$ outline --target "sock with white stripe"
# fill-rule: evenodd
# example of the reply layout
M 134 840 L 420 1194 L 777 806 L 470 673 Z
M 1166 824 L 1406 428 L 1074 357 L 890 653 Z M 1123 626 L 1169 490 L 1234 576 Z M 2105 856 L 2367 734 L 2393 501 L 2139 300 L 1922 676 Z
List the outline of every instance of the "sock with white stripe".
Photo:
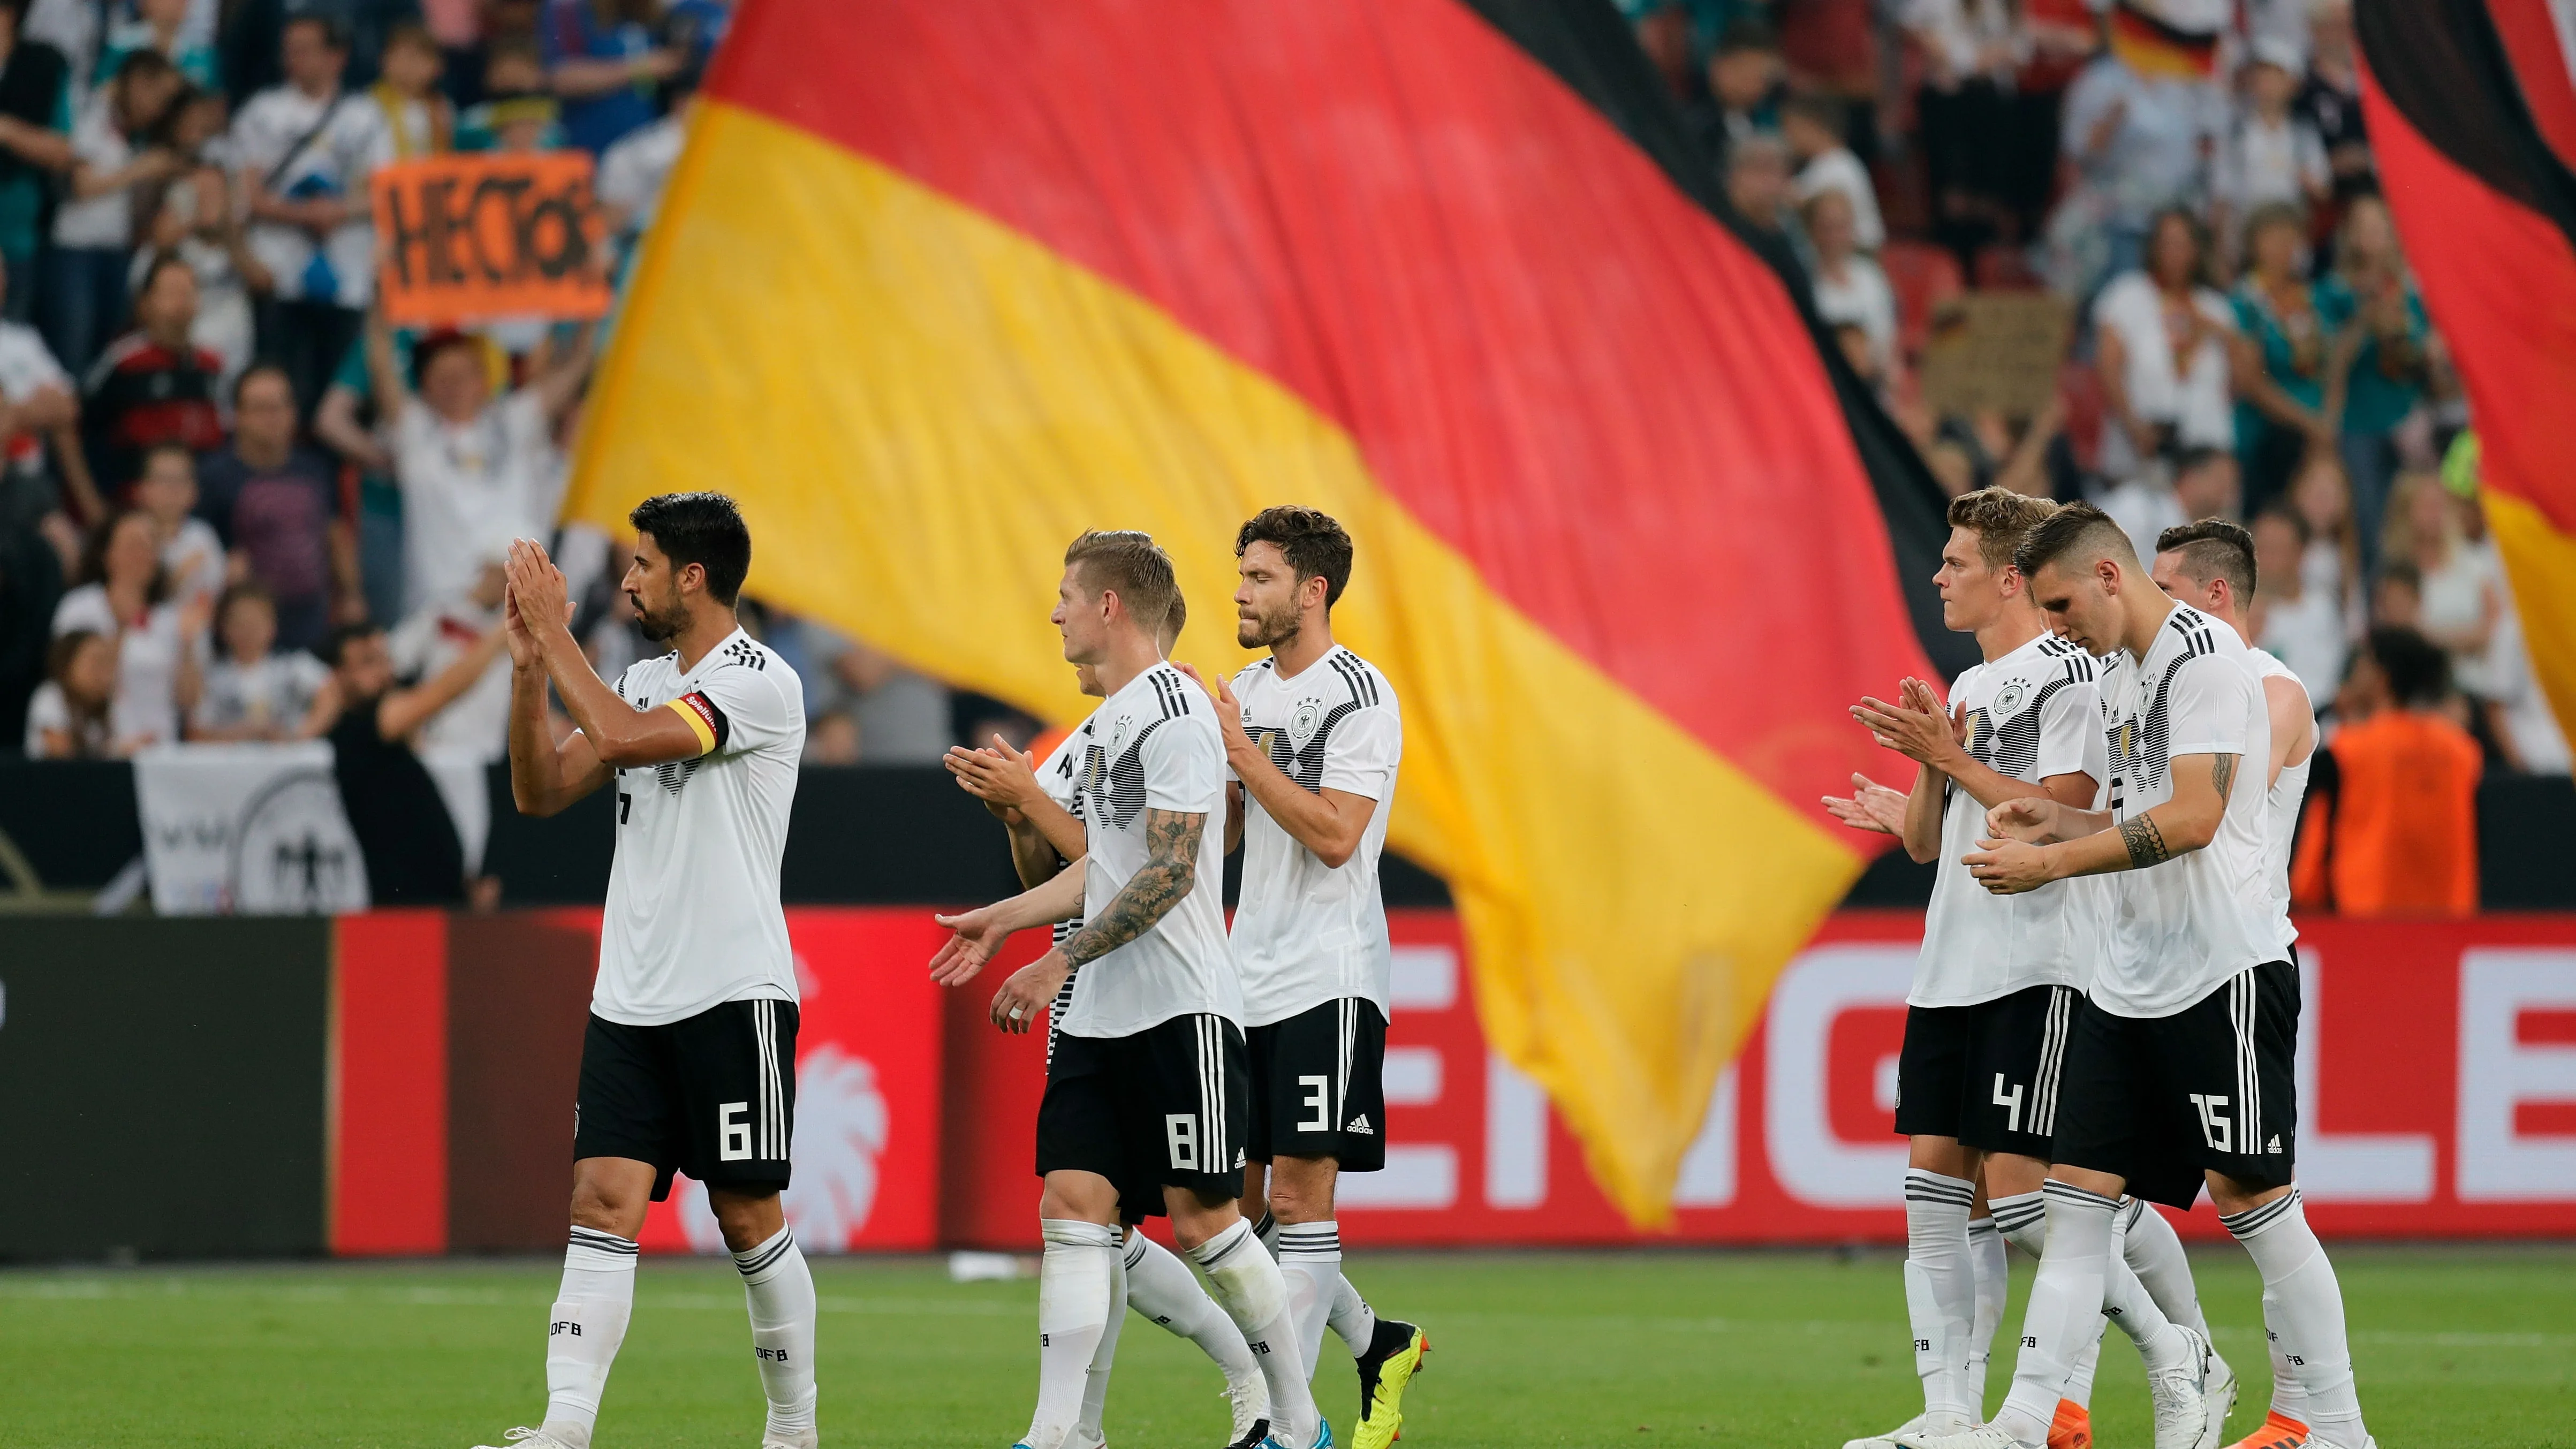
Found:
M 1127 1304 L 1160 1326 L 1198 1345 L 1224 1372 L 1232 1391 L 1256 1390 L 1255 1402 L 1267 1404 L 1267 1392 L 1258 1363 L 1239 1329 L 1178 1257 L 1139 1231 L 1131 1234 L 1122 1260 Z
M 2278 1295 L 2267 1286 L 2261 1298 L 2268 1353 L 2271 1362 L 2273 1385 L 2269 1409 L 2271 1414 L 2304 1424 L 2308 1422 L 2305 1391 L 2298 1382 L 2299 1366 L 2292 1363 L 2284 1347 L 2280 1326 L 2281 1318 Z
M 1993 1342 L 2009 1293 L 2009 1266 L 2005 1241 L 1991 1216 L 1973 1218 L 1967 1225 L 1968 1251 L 1975 1284 L 1975 1305 L 1964 1382 L 1967 1397 L 1975 1409 L 1974 1417 L 1981 1421 Z
M 1904 1190 L 1909 1252 L 1902 1268 L 1917 1371 L 1923 1385 L 1927 1417 L 1955 1420 L 1962 1427 L 1975 1421 L 1979 1406 L 1972 1400 L 1965 1377 L 1975 1315 L 1976 1283 L 1968 1250 L 1967 1223 L 1975 1183 L 1914 1167 L 1906 1172 Z
M 1363 1356 L 1374 1342 L 1377 1319 L 1373 1309 L 1346 1277 L 1338 1278 L 1327 1320 L 1334 1333 L 1343 1340 L 1355 1359 Z
M 1208 1278 L 1214 1296 L 1242 1332 L 1261 1366 L 1270 1394 L 1274 1432 L 1288 1449 L 1307 1449 L 1316 1442 L 1319 1421 L 1288 1307 L 1287 1290 L 1278 1264 L 1260 1249 L 1250 1223 L 1240 1219 L 1190 1253 Z M 1049 1449 L 1033 1443 L 1032 1449 Z
M 2051 1179 L 2043 1187 L 2047 1233 L 2037 1275 L 2025 1311 L 2024 1327 L 2012 1389 L 1992 1422 L 2001 1431 L 2023 1444 L 2043 1445 L 2073 1365 L 2086 1343 L 2098 1336 L 2104 1305 L 2104 1281 L 2113 1252 L 2115 1200 Z M 2011 1198 L 1992 1202 L 1999 1223 L 2009 1232 L 2007 1213 Z
M 631 1317 L 638 1244 L 607 1232 L 576 1225 L 572 1226 L 558 1298 L 552 1306 L 547 1357 L 548 1404 L 543 1428 L 575 1449 L 588 1449 L 608 1375 Z
M 2222 1216 L 2222 1222 L 2252 1257 L 2265 1284 L 2267 1322 L 2277 1330 L 2281 1351 L 2297 1364 L 2297 1382 L 2304 1398 L 2299 1417 L 2311 1427 L 2317 1440 L 2340 1449 L 2360 1449 L 2369 1442 L 2355 1388 L 2339 1282 L 2305 1216 L 2301 1193 L 2294 1187 L 2284 1195 L 2240 1213 Z
M 1078 1415 L 1074 1440 L 1087 1444 L 1105 1443 L 1103 1427 L 1106 1400 L 1117 1341 L 1126 1317 L 1125 1306 L 1129 1303 L 1125 1255 L 1113 1257 L 1112 1297 L 1107 1321 L 1086 1373 L 1084 1394 Z
M 757 1361 L 768 1405 L 769 1436 L 790 1441 L 815 1429 L 815 1354 L 817 1299 L 810 1269 L 789 1228 L 783 1226 L 778 1233 L 752 1249 L 732 1256 L 744 1284 Z
M 2122 1212 L 2121 1247 L 2125 1262 L 2167 1319 L 2208 1337 L 2209 1328 L 2199 1301 L 2187 1256 L 2171 1223 L 2143 1199 L 2131 1199 Z
M 1989 1199 L 1999 1232 L 2010 1242 L 2035 1259 L 2044 1259 L 2048 1230 L 2045 1190 Z M 2097 1320 L 2077 1354 L 2063 1366 L 2067 1376 L 2061 1395 L 2079 1406 L 2088 1406 L 2098 1362 L 2103 1325 Z
M 1059 1449 L 1078 1420 L 1088 1384 L 1088 1373 L 1117 1303 L 1113 1296 L 1121 1254 L 1117 1229 L 1081 1220 L 1041 1219 L 1043 1249 L 1039 1284 L 1040 1376 L 1036 1410 L 1025 1442 L 1033 1449 Z
M 1287 1290 L 1289 1307 L 1296 1328 L 1302 1361 L 1306 1364 L 1310 1381 L 1319 1358 L 1321 1340 L 1341 1277 L 1342 1252 L 1336 1222 L 1329 1220 L 1285 1225 L 1280 1230 L 1277 1258 Z
M 1355 1358 L 1365 1354 L 1374 1341 L 1377 1317 L 1373 1309 L 1345 1276 L 1336 1281 L 1327 1319 L 1328 1325 L 1345 1343 Z M 1279 1254 L 1280 1226 L 1272 1214 L 1265 1211 L 1254 1224 L 1253 1232 L 1275 1259 Z M 1311 1378 L 1315 1365 L 1310 1354 L 1309 1371 Z

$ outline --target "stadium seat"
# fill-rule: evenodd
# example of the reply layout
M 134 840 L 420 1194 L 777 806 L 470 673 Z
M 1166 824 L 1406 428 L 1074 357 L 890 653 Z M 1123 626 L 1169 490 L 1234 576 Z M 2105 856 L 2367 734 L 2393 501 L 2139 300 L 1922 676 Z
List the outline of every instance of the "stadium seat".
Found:
M 1909 359 L 1920 356 L 1935 308 L 1966 290 L 1957 258 L 1947 249 L 1927 242 L 1890 240 L 1878 256 L 1896 300 L 1900 348 Z

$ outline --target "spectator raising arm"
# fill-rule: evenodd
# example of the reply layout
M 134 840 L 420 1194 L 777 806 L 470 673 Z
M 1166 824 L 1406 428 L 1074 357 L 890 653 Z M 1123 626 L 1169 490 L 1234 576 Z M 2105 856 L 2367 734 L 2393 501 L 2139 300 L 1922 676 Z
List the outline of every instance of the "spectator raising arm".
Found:
M 504 646 L 504 629 L 494 628 L 430 680 L 414 687 L 386 692 L 377 706 L 376 728 L 380 737 L 389 741 L 410 736 L 472 686 Z
M 44 171 L 59 173 L 69 170 L 73 164 L 73 151 L 69 133 L 0 114 L 0 148 L 28 165 Z

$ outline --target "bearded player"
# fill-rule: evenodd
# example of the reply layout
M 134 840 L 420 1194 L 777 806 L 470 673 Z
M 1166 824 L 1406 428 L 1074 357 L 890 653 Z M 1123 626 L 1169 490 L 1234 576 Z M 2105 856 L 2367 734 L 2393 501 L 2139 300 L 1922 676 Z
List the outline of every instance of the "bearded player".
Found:
M 805 735 L 801 682 L 784 661 L 740 630 L 734 609 L 750 563 L 750 535 L 732 499 L 701 491 L 651 497 L 629 515 L 638 536 L 623 585 L 642 633 L 671 651 L 629 666 L 613 687 L 596 676 L 570 632 L 565 580 L 536 543 L 511 545 L 506 621 L 514 669 L 509 741 L 513 795 L 522 814 L 550 815 L 613 782 L 616 840 L 575 1110 L 570 1245 L 548 1335 L 546 1412 L 540 1428 L 512 1431 L 515 1449 L 588 1449 L 606 1380 L 630 1319 L 639 1233 L 649 1202 L 667 1197 L 675 1170 L 700 1181 L 746 1287 L 756 1362 L 768 1402 L 763 1449 L 815 1447 L 815 1296 L 811 1276 L 781 1210 L 793 1133 L 798 987 L 779 895 L 780 868 Z M 558 745 L 548 729 L 548 682 L 579 727 Z
M 1382 1449 L 1397 1436 L 1404 1392 L 1428 1351 L 1427 1335 L 1413 1324 L 1377 1317 L 1344 1276 L 1334 1204 L 1338 1174 L 1381 1170 L 1387 1138 L 1382 1073 L 1390 995 L 1391 949 L 1377 873 L 1403 744 L 1398 699 L 1381 674 L 1334 639 L 1330 617 L 1351 576 L 1353 543 L 1338 521 L 1312 508 L 1281 506 L 1261 511 L 1238 531 L 1238 644 L 1270 651 L 1215 692 L 1230 774 L 1228 845 L 1244 852 L 1241 895 L 1230 935 L 1243 988 L 1253 1102 L 1244 1214 L 1262 1224 L 1286 1278 L 1305 1363 L 1314 1364 L 1328 1319 L 1353 1353 L 1361 1385 L 1357 1449 Z

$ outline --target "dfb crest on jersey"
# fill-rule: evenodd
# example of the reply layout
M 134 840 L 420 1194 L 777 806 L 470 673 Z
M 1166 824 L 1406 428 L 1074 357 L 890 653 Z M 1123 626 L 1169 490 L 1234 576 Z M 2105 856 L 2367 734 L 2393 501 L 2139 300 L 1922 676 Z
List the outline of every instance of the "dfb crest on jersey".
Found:
M 1302 749 L 1312 738 L 1321 720 L 1321 711 L 1317 701 L 1310 699 L 1301 702 L 1292 717 L 1289 729 L 1289 736 L 1293 745 Z
M 1122 718 L 1115 722 L 1108 748 L 1109 757 L 1115 758 L 1119 755 L 1128 737 L 1130 720 Z
M 1994 715 L 2007 720 L 2018 715 L 2030 694 L 2027 681 L 2015 680 L 2006 684 L 1996 697 L 1992 709 Z

